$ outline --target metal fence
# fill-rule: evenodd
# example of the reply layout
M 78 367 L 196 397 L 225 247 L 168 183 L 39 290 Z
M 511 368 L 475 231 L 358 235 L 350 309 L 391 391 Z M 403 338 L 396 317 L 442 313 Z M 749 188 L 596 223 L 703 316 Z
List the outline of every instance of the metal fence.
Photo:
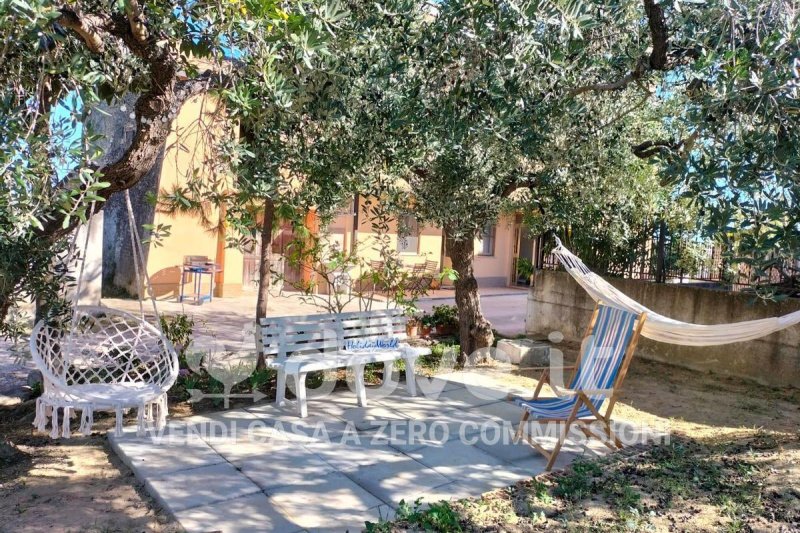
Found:
M 738 292 L 759 289 L 766 289 L 793 297 L 800 297 L 800 259 L 776 259 L 774 263 L 758 271 L 751 265 L 745 262 L 732 262 L 728 260 L 721 245 L 710 242 L 673 240 L 665 242 L 663 258 L 664 264 L 663 281 L 667 283 L 689 284 L 700 285 Z M 632 260 L 624 264 L 608 265 L 604 268 L 589 264 L 591 268 L 599 274 L 607 276 L 650 281 L 658 281 L 658 244 L 655 237 L 651 242 L 641 248 Z M 556 256 L 545 251 L 551 239 L 540 236 L 535 240 L 533 260 L 535 269 L 558 270 L 561 266 Z M 701 251 L 690 266 L 681 263 L 682 247 L 692 246 L 696 252 Z

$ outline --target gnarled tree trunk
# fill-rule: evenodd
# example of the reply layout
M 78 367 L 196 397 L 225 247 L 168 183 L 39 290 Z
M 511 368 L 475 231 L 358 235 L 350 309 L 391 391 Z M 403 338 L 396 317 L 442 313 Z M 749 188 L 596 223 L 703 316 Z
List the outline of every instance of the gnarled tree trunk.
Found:
M 182 79 L 179 48 L 181 42 L 164 36 L 151 36 L 148 32 L 144 15 L 135 0 L 127 1 L 126 16 L 122 17 L 105 13 L 85 13 L 73 6 L 62 6 L 57 21 L 63 28 L 72 31 L 92 53 L 101 54 L 108 44 L 128 48 L 131 53 L 140 58 L 146 65 L 145 73 L 149 79 L 148 87 L 137 99 L 134 107 L 136 131 L 129 147 L 121 156 L 101 166 L 95 165 L 89 167 L 100 173 L 109 185 L 97 193 L 104 199 L 134 186 L 151 170 L 163 150 L 172 127 L 172 120 L 186 101 L 207 91 L 212 84 L 219 82 L 222 76 L 209 70 L 193 79 Z M 80 219 L 73 217 L 70 224 L 63 226 L 63 217 L 55 208 L 50 216 L 45 218 L 43 225 L 37 232 L 37 237 L 44 242 L 54 243 L 75 229 Z M 5 321 L 13 301 L 13 294 L 0 290 L 0 322 Z M 3 280 L 9 288 L 26 284 L 25 272 L 14 274 L 11 279 Z M 48 109 L 56 103 L 50 100 L 49 91 L 43 91 L 40 109 Z M 74 180 L 62 179 L 56 189 L 75 188 Z M 106 202 L 99 202 L 96 209 L 102 209 Z
M 455 297 L 459 318 L 459 331 L 460 351 L 457 362 L 459 367 L 463 366 L 468 355 L 479 349 L 491 346 L 494 339 L 490 322 L 483 316 L 481 308 L 477 282 L 473 273 L 474 244 L 472 239 L 451 242 L 449 253 L 454 268 L 458 274 L 458 278 L 455 282 Z

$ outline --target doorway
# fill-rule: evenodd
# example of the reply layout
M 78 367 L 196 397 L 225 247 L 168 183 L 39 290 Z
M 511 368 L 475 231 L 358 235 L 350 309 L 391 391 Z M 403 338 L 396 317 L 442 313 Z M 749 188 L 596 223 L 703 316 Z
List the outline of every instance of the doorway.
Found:
M 530 286 L 534 268 L 533 258 L 536 245 L 537 237 L 532 236 L 529 228 L 518 220 L 514 226 L 514 254 L 512 262 L 512 269 L 510 275 L 511 285 L 516 286 Z

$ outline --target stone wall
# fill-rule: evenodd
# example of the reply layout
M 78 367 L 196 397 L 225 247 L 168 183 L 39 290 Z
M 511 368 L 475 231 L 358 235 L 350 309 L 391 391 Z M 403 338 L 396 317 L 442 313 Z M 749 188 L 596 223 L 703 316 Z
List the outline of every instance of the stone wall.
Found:
M 643 338 L 638 346 L 637 356 L 668 363 L 700 371 L 743 377 L 766 385 L 800 387 L 800 326 L 795 326 L 753 341 L 711 347 L 693 347 L 660 343 Z M 792 299 L 782 302 L 756 302 L 752 296 L 684 285 L 658 284 L 633 280 L 609 278 L 610 282 L 624 293 L 657 313 L 686 322 L 705 324 L 726 323 L 778 316 L 800 309 L 800 300 Z M 541 271 L 535 275 L 534 285 L 529 292 L 526 326 L 527 333 L 537 337 L 546 337 L 550 332 L 561 331 L 567 341 L 579 341 L 583 336 L 595 304 L 585 291 L 565 272 Z

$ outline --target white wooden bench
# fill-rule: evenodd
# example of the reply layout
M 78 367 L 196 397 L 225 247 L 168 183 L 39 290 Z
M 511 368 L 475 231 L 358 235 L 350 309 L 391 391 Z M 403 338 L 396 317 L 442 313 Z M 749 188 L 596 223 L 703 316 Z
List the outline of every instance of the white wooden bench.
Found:
M 260 322 L 259 348 L 267 358 L 267 365 L 278 371 L 276 404 L 285 404 L 286 376 L 292 376 L 295 381 L 299 417 L 307 417 L 306 377 L 309 372 L 342 368 L 350 368 L 354 371 L 357 399 L 360 406 L 366 406 L 366 391 L 364 381 L 364 368 L 366 364 L 383 362 L 384 366 L 384 385 L 390 383 L 394 361 L 401 359 L 405 360 L 405 372 L 407 391 L 412 396 L 416 396 L 416 386 L 414 374 L 415 362 L 418 357 L 430 353 L 429 349 L 412 347 L 405 343 L 407 319 L 402 310 L 390 309 L 374 311 L 262 318 Z M 397 338 L 400 342 L 396 349 L 346 350 L 347 341 L 378 339 Z

